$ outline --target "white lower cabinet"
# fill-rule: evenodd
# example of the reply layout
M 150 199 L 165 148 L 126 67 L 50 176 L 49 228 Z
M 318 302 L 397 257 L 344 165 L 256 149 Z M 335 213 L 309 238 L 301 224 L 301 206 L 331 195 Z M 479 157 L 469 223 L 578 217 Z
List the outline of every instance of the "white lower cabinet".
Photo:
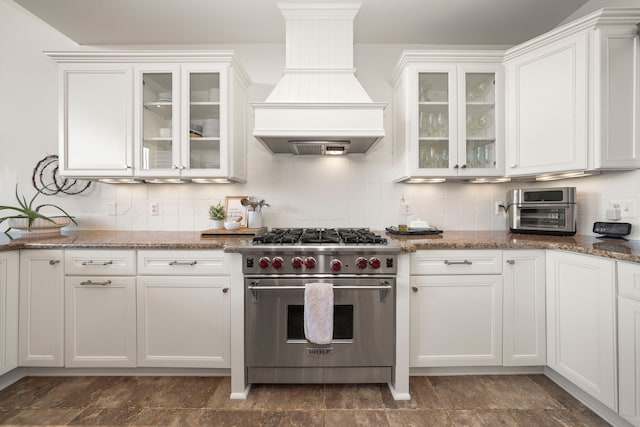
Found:
M 19 308 L 19 366 L 59 367 L 64 365 L 64 281 L 63 250 L 20 250 L 20 285 Z
M 546 312 L 545 289 L 545 250 L 504 250 L 503 255 L 504 260 L 503 327 L 503 366 L 544 366 L 546 362 Z
M 19 259 L 18 252 L 10 251 L 5 252 L 0 252 L 0 375 L 10 371 L 17 367 L 18 341 L 18 300 L 19 268 Z
M 547 362 L 548 366 L 613 410 L 617 412 L 617 389 L 616 312 L 615 261 L 605 258 L 558 251 L 548 251 L 546 261 L 547 315 Z
M 136 267 L 134 250 L 65 250 L 65 366 L 70 367 L 136 367 L 136 300 L 135 277 Z
M 410 282 L 412 290 L 410 304 L 410 367 L 423 367 L 502 365 L 502 276 L 498 274 L 473 274 L 476 268 L 483 271 L 500 272 L 500 251 L 419 251 L 412 255 L 412 272 L 423 272 L 431 264 L 437 272 L 440 265 L 444 268 L 451 268 L 451 275 L 412 275 Z M 458 266 L 465 271 L 460 274 Z M 474 260 L 479 260 L 477 268 Z
M 66 317 L 65 338 L 65 366 L 70 367 L 136 367 L 136 297 L 134 277 L 101 276 L 67 276 L 65 283 Z
M 624 262 L 618 262 L 618 284 L 619 288 L 618 309 L 618 333 L 619 365 L 619 413 L 635 426 L 640 426 L 640 264 Z
M 139 276 L 137 280 L 138 366 L 173 367 L 230 368 L 230 300 L 229 295 L 230 277 L 148 276 Z

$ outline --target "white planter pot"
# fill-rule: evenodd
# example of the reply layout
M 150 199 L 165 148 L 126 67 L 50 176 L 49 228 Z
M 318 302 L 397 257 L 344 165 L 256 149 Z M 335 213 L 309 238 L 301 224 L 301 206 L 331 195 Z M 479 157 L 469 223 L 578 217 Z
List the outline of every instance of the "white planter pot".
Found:
M 216 220 L 212 219 L 211 222 L 211 228 L 214 229 L 223 229 L 224 227 L 224 220 Z

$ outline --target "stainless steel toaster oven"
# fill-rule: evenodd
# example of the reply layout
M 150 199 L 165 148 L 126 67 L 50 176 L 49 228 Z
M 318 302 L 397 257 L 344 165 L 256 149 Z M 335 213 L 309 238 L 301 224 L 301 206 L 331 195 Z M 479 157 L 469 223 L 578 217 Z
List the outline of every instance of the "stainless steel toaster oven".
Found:
M 576 193 L 576 187 L 560 187 L 556 188 L 541 188 L 519 189 L 510 190 L 507 194 L 508 225 L 512 232 L 538 234 L 572 235 L 576 234 L 576 220 L 577 216 Z

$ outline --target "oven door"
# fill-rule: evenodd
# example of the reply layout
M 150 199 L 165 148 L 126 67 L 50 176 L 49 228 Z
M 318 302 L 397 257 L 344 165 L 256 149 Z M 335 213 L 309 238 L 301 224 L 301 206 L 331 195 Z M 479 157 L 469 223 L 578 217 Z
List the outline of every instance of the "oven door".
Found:
M 314 279 L 289 278 L 285 279 L 246 279 L 245 320 L 245 358 L 248 367 L 274 367 L 393 366 L 395 351 L 395 278 Z M 334 296 L 334 327 L 332 343 L 323 345 L 311 343 L 304 337 L 304 285 L 308 282 L 329 282 L 333 284 Z

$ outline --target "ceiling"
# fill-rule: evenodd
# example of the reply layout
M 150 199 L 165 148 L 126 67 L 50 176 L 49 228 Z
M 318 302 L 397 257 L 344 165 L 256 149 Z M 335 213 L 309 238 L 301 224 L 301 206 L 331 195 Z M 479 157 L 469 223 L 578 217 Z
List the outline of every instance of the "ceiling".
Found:
M 289 0 L 14 0 L 19 4 L 76 42 L 83 45 L 107 45 L 271 43 L 284 43 L 284 21 L 277 6 L 278 3 L 297 3 Z M 355 43 L 465 44 L 512 45 L 520 43 L 554 28 L 587 1 L 579 0 L 361 0 L 362 6 L 355 22 Z M 344 2 L 344 0 L 320 0 L 319 3 Z

